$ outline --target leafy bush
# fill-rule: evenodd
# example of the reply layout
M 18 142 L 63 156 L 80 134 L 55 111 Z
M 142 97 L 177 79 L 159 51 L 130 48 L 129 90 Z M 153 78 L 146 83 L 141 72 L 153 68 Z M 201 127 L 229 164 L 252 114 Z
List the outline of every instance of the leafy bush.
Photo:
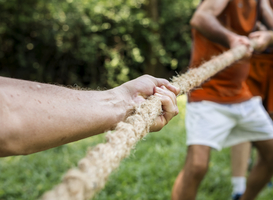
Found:
M 76 84 L 87 87 L 95 87 L 99 85 L 103 87 L 113 87 L 138 76 L 144 73 L 148 73 L 156 76 L 169 78 L 176 71 L 182 70 L 188 63 L 190 43 L 190 29 L 188 23 L 195 5 L 191 0 L 178 1 L 174 0 L 117 0 L 113 1 L 105 0 L 41 0 L 37 1 L 31 0 L 22 2 L 18 0 L 0 0 L 0 75 L 39 81 L 72 85 Z

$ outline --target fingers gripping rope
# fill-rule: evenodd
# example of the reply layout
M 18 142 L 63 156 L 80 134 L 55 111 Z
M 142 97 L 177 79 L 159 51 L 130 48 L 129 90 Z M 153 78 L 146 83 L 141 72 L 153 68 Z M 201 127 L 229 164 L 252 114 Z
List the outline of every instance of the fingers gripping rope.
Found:
M 127 118 L 125 122 L 120 122 L 117 126 L 115 132 L 108 132 L 106 136 L 107 143 L 103 144 L 100 144 L 88 151 L 86 157 L 80 160 L 76 169 L 70 169 L 65 175 L 61 183 L 50 191 L 44 194 L 41 199 L 44 200 L 86 200 L 90 199 L 105 186 L 107 179 L 113 170 L 117 169 L 122 159 L 130 155 L 130 150 L 135 146 L 137 142 L 148 134 L 149 129 L 153 122 L 162 111 L 161 108 L 161 103 L 158 97 L 152 95 L 148 100 L 135 109 L 135 114 Z M 173 85 L 179 87 L 181 91 L 179 95 L 187 93 L 194 88 L 200 85 L 209 78 L 241 58 L 243 58 L 247 51 L 246 46 L 240 46 L 213 58 L 199 67 L 190 70 L 185 74 L 173 78 L 172 81 Z M 255 48 L 255 42 L 252 40 L 252 47 Z

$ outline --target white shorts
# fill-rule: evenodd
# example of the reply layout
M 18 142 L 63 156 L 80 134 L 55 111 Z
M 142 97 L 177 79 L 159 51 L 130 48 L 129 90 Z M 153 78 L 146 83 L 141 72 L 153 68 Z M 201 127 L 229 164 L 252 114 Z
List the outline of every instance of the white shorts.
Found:
M 222 104 L 206 101 L 187 103 L 186 110 L 186 121 L 187 141 L 187 145 L 204 145 L 209 146 L 217 150 L 221 150 L 224 147 L 232 146 L 247 141 L 257 141 L 273 139 L 273 123 L 262 105 L 260 97 L 254 97 L 251 99 L 242 103 L 230 104 Z

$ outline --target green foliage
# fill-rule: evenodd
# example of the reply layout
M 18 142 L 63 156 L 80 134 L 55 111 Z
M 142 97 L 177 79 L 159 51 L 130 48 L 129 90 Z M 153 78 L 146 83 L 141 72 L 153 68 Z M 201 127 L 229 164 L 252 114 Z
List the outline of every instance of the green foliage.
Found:
M 182 168 L 186 153 L 184 122 L 185 100 L 180 97 L 178 102 L 180 113 L 161 131 L 157 133 L 151 133 L 142 141 L 140 141 L 129 157 L 122 162 L 118 170 L 112 173 L 106 186 L 93 200 L 163 200 L 170 199 L 172 187 L 176 177 Z M 53 187 L 60 182 L 62 176 L 68 169 L 75 166 L 79 159 L 83 157 L 87 148 L 103 141 L 103 135 L 99 135 L 94 137 L 28 156 L 17 156 L 4 158 L 0 158 L 0 200 L 35 200 L 45 192 Z M 197 200 L 215 200 L 230 199 L 231 190 L 230 177 L 230 160 L 229 149 L 225 149 L 220 152 L 213 151 L 211 156 L 210 169 L 204 180 L 203 180 L 198 192 Z M 259 196 L 258 200 L 265 200 L 272 199 L 273 189 L 265 188 Z
M 179 71 L 186 67 L 188 63 L 190 43 L 190 29 L 188 23 L 195 5 L 192 0 L 179 1 L 175 0 L 158 0 L 156 12 L 158 17 L 154 19 L 149 8 L 150 0 L 117 0 L 113 1 L 105 0 L 41 0 L 37 1 L 31 0 L 26 1 L 12 0 L 0 0 L 0 75 L 47 82 L 51 82 L 71 85 L 76 84 L 88 87 L 94 87 L 98 86 L 113 87 L 149 71 L 150 66 L 154 64 L 161 69 L 151 73 L 156 76 L 169 78 L 175 71 Z

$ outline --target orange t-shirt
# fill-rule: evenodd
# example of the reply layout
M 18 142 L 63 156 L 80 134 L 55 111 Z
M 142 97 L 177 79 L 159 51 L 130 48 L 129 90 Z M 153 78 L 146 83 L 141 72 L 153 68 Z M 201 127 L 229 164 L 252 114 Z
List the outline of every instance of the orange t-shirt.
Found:
M 254 96 L 260 96 L 262 97 L 264 106 L 267 111 L 271 114 L 273 114 L 273 48 L 271 47 L 267 49 L 266 50 L 266 51 L 262 53 L 254 53 L 250 60 L 251 65 L 249 75 L 246 82 L 251 92 Z M 273 0 L 270 1 L 271 5 L 272 10 L 273 8 Z
M 245 101 L 251 98 L 252 96 L 245 82 L 249 71 L 249 61 L 239 61 L 225 69 L 214 76 L 208 81 L 203 84 L 200 89 L 196 89 L 190 92 L 188 96 L 190 102 L 193 102 L 205 100 L 221 103 L 237 103 Z M 238 34 L 247 36 L 254 28 L 257 18 L 257 8 L 258 6 L 256 0 L 231 0 L 218 18 L 221 24 L 228 29 Z M 196 29 L 192 29 L 193 42 L 190 66 L 191 68 L 199 66 L 205 61 L 210 60 L 212 56 L 218 55 L 228 50 L 228 49 L 219 44 L 213 42 L 209 40 L 200 33 Z
M 250 70 L 249 75 L 246 82 L 251 92 L 254 96 L 261 96 L 263 100 L 263 103 L 265 108 L 269 113 L 273 113 L 273 52 L 269 54 L 253 54 L 252 58 L 251 59 L 251 66 Z

